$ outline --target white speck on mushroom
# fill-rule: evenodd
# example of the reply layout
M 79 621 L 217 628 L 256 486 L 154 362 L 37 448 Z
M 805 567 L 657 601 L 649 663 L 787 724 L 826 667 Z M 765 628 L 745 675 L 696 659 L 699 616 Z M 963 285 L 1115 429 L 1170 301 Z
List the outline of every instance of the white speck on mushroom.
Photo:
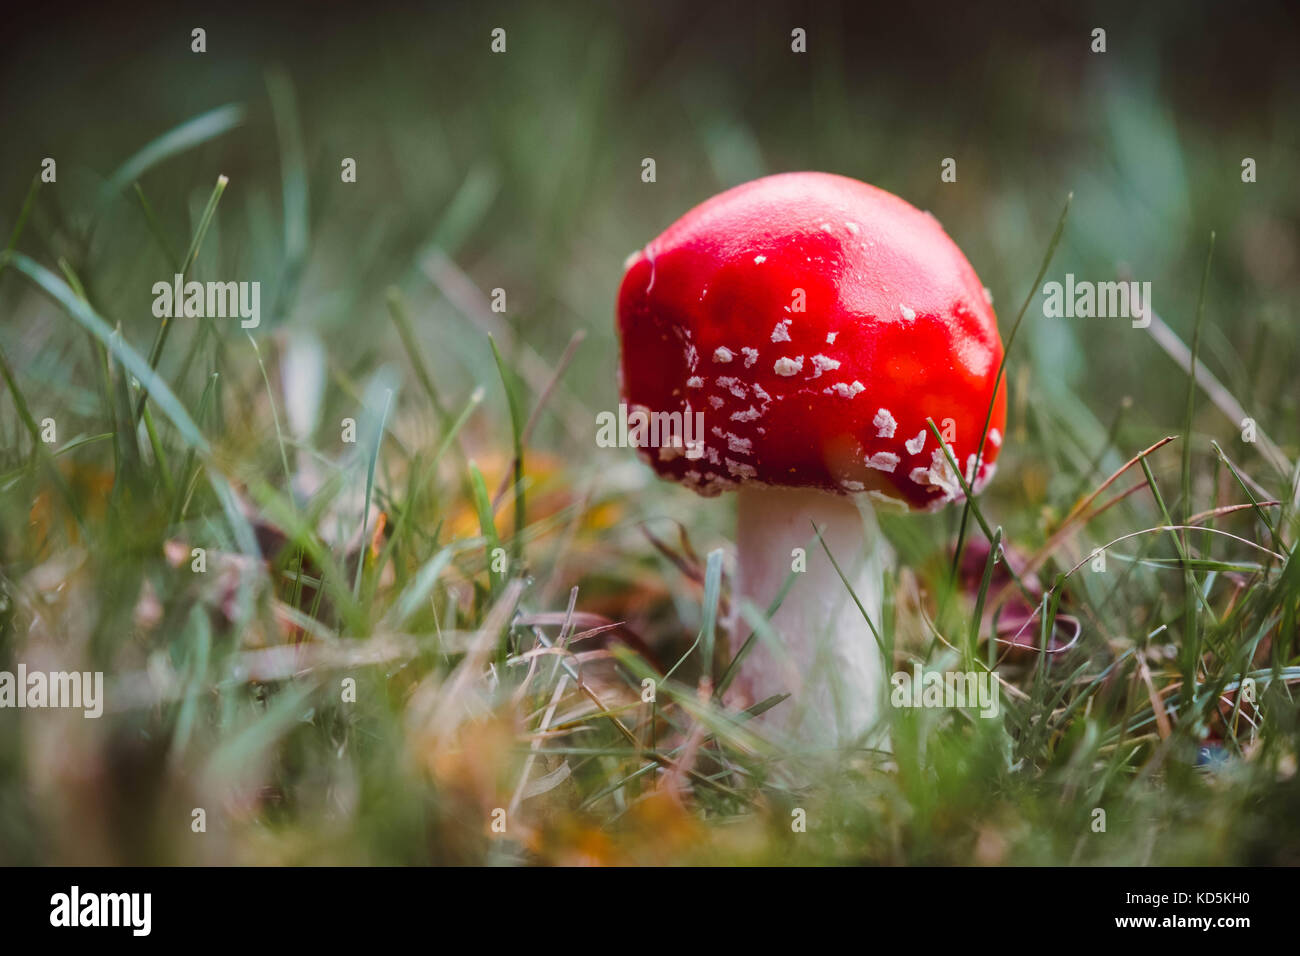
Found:
M 996 449 L 1002 446 L 1002 436 L 1000 432 L 997 428 L 991 428 L 988 434 L 988 440 Z
M 738 378 L 731 376 L 723 376 L 716 379 L 716 383 L 721 387 L 726 388 L 733 396 L 743 399 L 747 397 L 747 391 L 745 386 Z
M 877 452 L 866 460 L 866 465 L 871 468 L 891 473 L 895 470 L 900 460 L 898 455 L 888 452 Z
M 757 362 L 759 355 L 758 350 L 750 347 L 742 347 L 741 351 L 745 359 L 744 364 L 746 368 L 750 368 Z
M 862 482 L 851 480 L 845 480 L 841 482 L 841 486 L 845 489 L 854 492 L 859 492 L 865 490 L 865 486 Z
M 756 397 L 765 404 L 770 403 L 771 397 L 761 385 L 757 383 L 753 383 L 753 390 Z
M 803 357 L 802 355 L 792 359 L 783 356 L 775 361 L 774 370 L 776 374 L 786 377 L 792 376 L 802 370 L 803 364 Z
M 777 323 L 771 335 L 771 342 L 786 342 L 791 341 L 789 333 L 789 328 L 792 323 L 791 319 L 786 319 Z
M 687 379 L 687 384 L 688 388 L 702 388 L 704 384 L 703 377 L 695 376 Z
M 866 389 L 859 381 L 855 380 L 852 384 L 841 383 L 837 383 L 825 390 L 827 394 L 833 391 L 842 398 L 851 399 Z
M 845 224 L 846 229 L 853 235 L 858 235 L 860 230 L 857 223 L 850 221 L 846 221 Z
M 756 477 L 757 473 L 756 468 L 745 463 L 735 461 L 729 458 L 725 458 L 725 463 L 728 470 L 733 476 L 741 478 L 750 479 Z
M 696 347 L 693 345 L 689 345 L 685 354 L 688 366 L 690 369 L 694 370 L 698 362 L 698 353 Z
M 710 405 L 715 409 L 721 408 L 724 404 L 724 400 L 718 396 L 714 395 L 709 397 Z
M 938 488 L 943 492 L 947 500 L 951 500 L 961 495 L 961 488 L 956 475 L 949 464 L 942 447 L 935 449 L 932 454 L 931 466 L 928 470 L 929 479 L 928 484 Z
M 923 467 L 915 467 L 909 474 L 909 479 L 915 483 L 927 486 L 931 484 L 930 475 L 930 469 Z
M 706 457 L 710 463 L 716 466 L 721 465 L 721 457 L 717 449 L 711 446 L 706 449 Z
M 834 344 L 838 334 L 838 332 L 831 332 L 827 334 L 826 341 L 827 344 Z
M 819 354 L 812 356 L 811 360 L 813 365 L 816 370 L 812 377 L 817 378 L 825 371 L 833 370 L 839 368 L 841 364 L 840 361 L 832 359 L 824 355 Z
M 713 361 L 719 363 L 728 363 L 732 361 L 734 357 L 734 353 L 724 346 L 720 346 L 713 352 Z
M 887 409 L 879 408 L 873 420 L 873 424 L 878 430 L 877 437 L 886 438 L 893 437 L 897 426 L 896 420 Z
M 914 310 L 904 305 L 900 304 L 900 311 L 904 320 L 912 321 L 916 318 L 916 314 Z
M 984 297 L 986 301 L 989 305 L 993 305 L 993 295 L 991 291 L 988 287 L 983 287 L 983 291 Z
M 752 405 L 745 411 L 738 411 L 731 414 L 730 419 L 734 421 L 747 422 L 755 420 L 762 417 L 762 413 L 756 409 Z
M 910 454 L 920 454 L 923 450 L 926 440 L 926 430 L 922 429 L 915 438 L 904 441 L 906 451 Z
M 734 453 L 743 454 L 752 454 L 752 440 L 742 438 L 732 433 L 727 433 L 726 436 L 728 443 L 728 450 Z
M 756 255 L 753 260 L 754 264 L 763 264 L 766 260 L 766 256 L 762 255 Z

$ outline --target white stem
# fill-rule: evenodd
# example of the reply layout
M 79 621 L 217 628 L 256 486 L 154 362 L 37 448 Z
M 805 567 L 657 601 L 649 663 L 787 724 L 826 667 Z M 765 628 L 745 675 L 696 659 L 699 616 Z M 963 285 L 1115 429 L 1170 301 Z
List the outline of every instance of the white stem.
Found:
M 743 662 L 731 689 L 740 704 L 749 705 L 786 691 L 793 695 L 760 718 L 766 724 L 786 732 L 797 743 L 812 746 L 838 746 L 856 740 L 877 721 L 884 696 L 883 662 L 875 637 L 815 535 L 814 523 L 875 626 L 880 630 L 884 571 L 890 560 L 890 549 L 879 533 L 870 504 L 861 496 L 841 496 L 818 491 L 759 487 L 738 490 L 737 535 L 739 593 L 765 612 L 792 570 L 802 567 L 771 624 L 784 643 L 783 650 L 770 647 L 760 636 Z M 737 642 L 750 631 L 742 624 Z M 805 563 L 799 563 L 797 549 L 803 549 Z

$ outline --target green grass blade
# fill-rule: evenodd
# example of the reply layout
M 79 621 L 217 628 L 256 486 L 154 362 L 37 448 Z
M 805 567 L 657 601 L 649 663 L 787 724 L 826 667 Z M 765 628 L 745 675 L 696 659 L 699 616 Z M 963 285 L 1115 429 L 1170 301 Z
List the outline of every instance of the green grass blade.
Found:
M 512 431 L 515 513 L 514 534 L 512 542 L 512 562 L 519 563 L 522 558 L 523 533 L 525 525 L 526 511 L 525 493 L 523 480 L 524 472 L 524 458 L 523 435 L 525 424 L 520 394 L 522 384 L 506 364 L 493 337 L 489 335 L 489 341 L 507 399 Z
M 713 675 L 713 663 L 716 635 L 716 629 L 719 606 L 724 553 L 722 549 L 716 549 L 708 554 L 706 562 L 705 584 L 703 602 L 703 616 L 700 631 L 700 637 L 702 641 L 702 676 L 711 682 Z
M 34 176 L 26 194 L 18 216 L 6 247 L 6 251 L 14 251 L 24 231 L 37 194 L 40 188 L 41 182 L 39 174 Z M 5 262 L 0 259 L 0 271 L 4 269 Z
M 741 664 L 759 638 L 759 630 L 751 625 L 750 633 L 733 656 L 731 661 L 718 682 L 715 693 L 719 698 L 726 691 L 738 673 Z M 764 619 L 765 624 L 776 614 L 795 581 L 797 572 L 791 570 L 787 575 L 781 587 L 767 609 Z M 742 601 L 741 611 L 744 616 L 745 605 Z
M 213 220 L 217 206 L 228 183 L 228 178 L 224 175 L 220 175 L 207 203 L 181 269 L 182 282 L 191 269 Z M 175 318 L 165 317 L 161 319 L 149 355 L 149 364 L 152 369 L 157 368 Z M 146 390 L 141 394 L 135 409 L 133 421 L 138 422 L 143 414 L 150 391 Z M 205 322 L 211 321 L 211 317 L 205 316 Z
M 468 466 L 474 500 L 484 541 L 491 593 L 494 598 L 504 585 L 507 577 L 507 570 L 498 571 L 493 568 L 497 558 L 496 553 L 500 548 L 500 540 L 496 528 L 490 500 L 482 474 L 475 463 L 471 461 Z
M 185 122 L 152 141 L 128 159 L 109 177 L 100 190 L 99 203 L 101 211 L 114 197 L 140 178 L 147 171 L 165 160 L 216 138 L 238 127 L 245 121 L 246 112 L 241 104 L 227 104 L 204 113 Z
M 995 529 L 994 536 L 990 543 L 990 551 L 982 577 L 968 635 L 968 641 L 966 650 L 968 661 L 973 661 L 977 647 L 983 612 L 993 573 L 999 557 L 1004 529 L 1000 526 Z M 990 646 L 995 643 L 993 634 L 990 634 Z
M 277 68 L 268 72 L 266 79 L 280 150 L 283 211 L 284 219 L 284 262 L 281 283 L 277 290 L 275 304 L 272 311 L 273 321 L 278 321 L 286 315 L 295 298 L 307 257 L 309 233 L 309 210 L 307 178 L 297 98 L 292 82 L 284 71 Z
M 822 536 L 820 529 L 813 525 L 816 536 L 833 567 L 871 631 L 883 658 L 886 653 L 886 649 L 881 634 L 857 595 Z
M 139 182 L 134 182 L 133 188 L 145 218 L 146 224 L 167 261 L 169 267 L 174 272 L 182 272 L 182 264 L 173 251 L 161 225 Z
M 433 407 L 441 425 L 445 431 L 451 424 L 448 412 L 433 382 L 425 356 L 414 333 L 410 317 L 399 290 L 394 287 L 388 290 L 386 300 L 390 315 L 398 332 L 417 379 Z
M 181 403 L 145 359 L 110 328 L 106 322 L 86 303 L 80 300 L 67 283 L 22 253 L 5 253 L 0 261 L 7 261 L 29 278 L 84 328 L 90 331 L 127 370 L 137 379 L 176 428 L 187 443 L 206 456 L 210 451 L 209 445 Z
M 368 457 L 366 486 L 363 507 L 360 540 L 361 541 L 353 589 L 354 599 L 359 599 L 362 574 L 365 564 L 365 557 L 369 549 L 367 540 L 369 512 L 373 498 L 374 482 L 377 463 L 393 400 L 394 394 L 392 389 L 386 389 L 385 406 L 380 416 Z
M 1073 198 L 1073 192 L 1069 192 L 1067 198 L 1034 282 L 1031 286 L 1008 336 L 996 376 L 992 395 L 986 411 L 985 421 L 974 454 L 981 456 L 989 430 L 993 411 L 1000 385 L 1005 375 L 1005 371 L 1011 348 L 1030 304 L 1038 294 L 1044 277 L 1050 265 L 1065 228 Z M 968 493 L 963 507 L 955 549 L 950 570 L 950 578 L 955 581 L 964 545 L 969 513 L 974 499 Z

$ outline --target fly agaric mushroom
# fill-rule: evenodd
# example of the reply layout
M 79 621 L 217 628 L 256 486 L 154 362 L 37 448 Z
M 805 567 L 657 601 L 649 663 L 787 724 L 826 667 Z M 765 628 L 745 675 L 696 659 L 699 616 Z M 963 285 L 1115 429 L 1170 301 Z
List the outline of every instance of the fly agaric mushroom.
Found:
M 934 218 L 888 192 L 849 178 L 819 172 L 769 176 L 729 190 L 694 208 L 628 261 L 618 300 L 622 391 L 628 407 L 658 414 L 704 415 L 703 448 L 684 455 L 679 446 L 638 449 L 655 471 L 708 497 L 733 488 L 738 494 L 737 587 L 758 608 L 768 607 L 805 550 L 806 572 L 796 577 L 772 623 L 785 642 L 785 655 L 758 641 L 742 664 L 732 689 L 748 705 L 787 690 L 795 696 L 765 717 L 805 743 L 859 740 L 878 718 L 884 684 L 882 653 L 851 596 L 814 537 L 814 525 L 878 629 L 888 551 L 874 520 L 872 501 L 907 510 L 936 510 L 964 493 L 926 419 L 933 419 L 975 492 L 991 478 L 1005 425 L 1005 390 L 994 392 L 1003 350 L 989 296 L 965 257 Z

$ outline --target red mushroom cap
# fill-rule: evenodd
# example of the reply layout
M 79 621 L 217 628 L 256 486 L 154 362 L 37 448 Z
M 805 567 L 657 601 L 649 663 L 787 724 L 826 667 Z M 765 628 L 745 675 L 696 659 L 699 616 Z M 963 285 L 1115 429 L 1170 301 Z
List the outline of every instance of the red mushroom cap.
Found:
M 1005 390 L 999 387 L 981 455 L 975 455 L 1003 352 L 990 299 L 971 266 L 934 218 L 888 192 L 849 178 L 821 173 L 789 173 L 759 179 L 724 192 L 687 213 L 628 262 L 618 299 L 618 322 L 622 343 L 621 387 L 631 412 L 704 414 L 704 452 L 665 447 L 639 449 L 655 470 L 708 496 L 750 482 L 844 493 L 871 492 L 915 508 L 935 508 L 963 494 L 926 420 L 932 417 L 976 492 L 991 478 L 1005 426 Z

